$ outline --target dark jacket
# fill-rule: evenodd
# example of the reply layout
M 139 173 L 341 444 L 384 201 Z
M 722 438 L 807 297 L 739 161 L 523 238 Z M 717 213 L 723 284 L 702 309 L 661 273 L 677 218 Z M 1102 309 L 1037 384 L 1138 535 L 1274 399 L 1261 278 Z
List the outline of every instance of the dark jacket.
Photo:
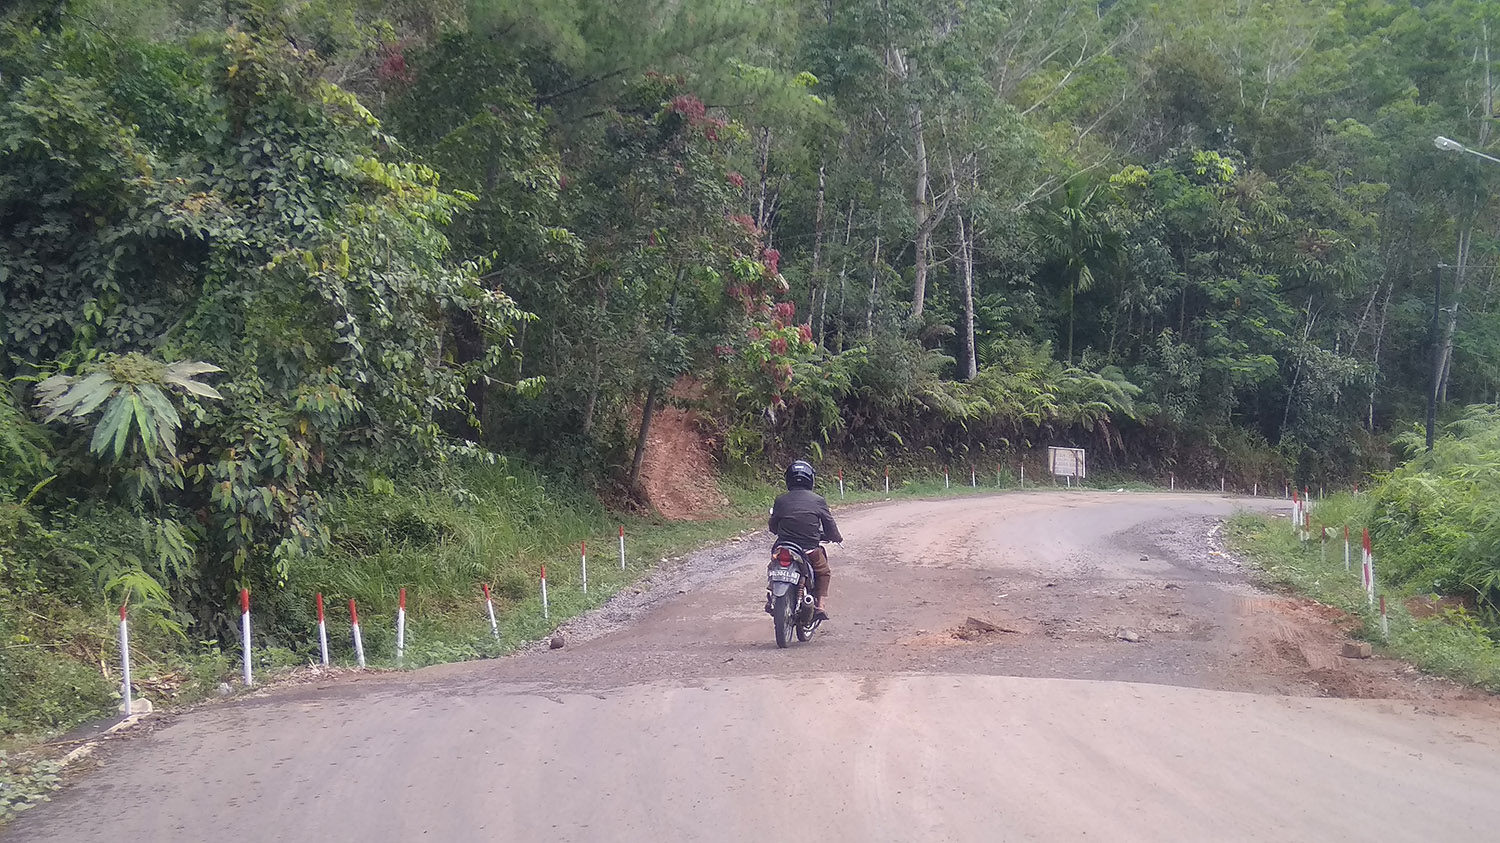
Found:
M 841 542 L 842 538 L 825 498 L 810 490 L 794 489 L 783 494 L 774 501 L 768 528 L 781 540 L 792 542 L 806 550 L 818 548 L 820 541 Z

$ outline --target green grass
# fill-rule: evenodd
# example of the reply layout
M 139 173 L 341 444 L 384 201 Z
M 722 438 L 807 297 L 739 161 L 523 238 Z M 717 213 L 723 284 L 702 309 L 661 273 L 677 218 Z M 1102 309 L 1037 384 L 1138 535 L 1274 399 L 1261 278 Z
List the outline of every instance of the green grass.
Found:
M 1351 535 L 1351 570 L 1344 570 L 1342 524 L 1362 516 L 1366 504 L 1350 495 L 1338 495 L 1313 507 L 1313 539 L 1304 545 L 1295 537 L 1288 521 L 1255 514 L 1240 514 L 1229 522 L 1227 533 L 1231 546 L 1250 561 L 1270 583 L 1282 585 L 1360 619 L 1362 625 L 1355 635 L 1371 642 L 1378 653 L 1407 661 L 1425 672 L 1450 678 L 1492 692 L 1500 692 L 1500 648 L 1486 628 L 1471 614 L 1453 609 L 1439 616 L 1417 619 L 1407 610 L 1406 600 L 1418 594 L 1380 586 L 1379 557 L 1376 564 L 1377 587 L 1387 598 L 1389 637 L 1382 636 L 1378 605 L 1369 605 L 1359 572 L 1360 556 L 1358 532 Z M 1336 532 L 1331 528 L 1325 557 L 1316 538 L 1320 524 L 1340 525 Z

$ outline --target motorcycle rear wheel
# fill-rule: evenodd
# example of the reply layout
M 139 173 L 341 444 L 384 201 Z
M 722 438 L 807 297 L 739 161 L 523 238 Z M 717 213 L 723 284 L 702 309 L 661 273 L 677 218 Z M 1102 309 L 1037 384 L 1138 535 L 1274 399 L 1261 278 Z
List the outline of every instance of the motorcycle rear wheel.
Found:
M 792 628 L 794 624 L 792 617 L 792 603 L 793 595 L 789 592 L 775 598 L 772 613 L 777 648 L 785 648 L 789 646 Z

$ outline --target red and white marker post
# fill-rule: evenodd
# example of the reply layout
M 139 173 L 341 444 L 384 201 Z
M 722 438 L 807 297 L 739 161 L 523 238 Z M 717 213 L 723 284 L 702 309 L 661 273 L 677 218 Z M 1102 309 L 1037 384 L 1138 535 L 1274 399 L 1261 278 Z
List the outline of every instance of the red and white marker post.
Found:
M 844 474 L 841 467 L 838 472 L 838 481 L 840 498 L 843 498 L 845 494 Z
M 1252 484 L 1252 497 L 1258 497 L 1258 481 Z
M 885 470 L 884 481 L 884 488 L 887 495 L 890 491 L 890 482 L 889 467 L 887 466 Z
M 1344 561 L 1346 572 L 1351 571 L 1351 552 L 1349 532 L 1349 528 L 1347 524 L 1344 527 Z
M 1320 535 L 1320 562 L 1326 562 L 1326 555 L 1328 535 L 1328 529 L 1326 525 L 1320 525 L 1319 533 Z
M 580 543 L 581 562 L 582 590 L 585 595 L 588 593 L 587 561 L 586 541 Z
M 402 588 L 399 593 L 398 604 L 396 658 L 399 666 L 404 659 L 406 621 L 406 589 Z
M 252 640 L 251 635 L 250 600 L 248 589 L 242 588 L 241 593 L 242 623 L 242 646 L 243 680 L 246 687 L 253 687 L 253 679 L 251 649 Z
M 544 620 L 549 620 L 549 610 L 547 584 L 545 565 L 540 565 L 540 584 L 542 607 Z
M 626 568 L 625 532 L 622 524 L 619 528 L 619 549 L 620 567 L 623 572 Z
M 1295 490 L 1292 490 L 1291 495 L 1292 504 L 1291 523 L 1294 533 L 1300 537 L 1301 523 L 1301 503 Z
M 1175 472 L 1171 472 L 1169 475 L 1169 491 L 1175 491 Z
M 1019 466 L 1019 488 L 1024 489 L 1025 479 L 1025 474 L 1024 461 Z M 1000 469 L 997 465 L 997 486 L 1000 476 Z
M 949 469 L 945 466 L 944 472 L 945 486 L 945 490 L 950 489 L 949 476 Z
M 122 685 L 121 690 L 123 714 L 128 718 L 132 713 L 133 706 L 132 699 L 132 686 L 129 647 L 129 639 L 127 615 L 127 605 L 122 605 L 119 610 L 119 640 L 122 674 Z
M 318 627 L 318 636 L 320 648 L 320 658 L 322 666 L 326 667 L 330 665 L 326 629 L 325 608 L 323 595 L 319 591 L 316 595 L 316 603 Z
M 1367 594 L 1367 603 L 1373 606 L 1375 591 L 1375 579 L 1374 562 L 1368 528 L 1363 529 L 1363 561 L 1362 568 L 1363 580 Z
M 977 488 L 977 468 L 971 465 L 971 488 Z
M 485 599 L 489 621 L 493 635 L 498 642 L 500 638 L 489 584 L 485 582 L 482 586 Z
M 352 597 L 349 601 L 349 606 L 351 621 L 351 631 L 357 659 L 357 663 L 360 668 L 366 668 L 366 662 L 357 610 L 356 602 Z
M 1221 474 L 1221 493 L 1225 492 L 1226 484 L 1225 478 Z

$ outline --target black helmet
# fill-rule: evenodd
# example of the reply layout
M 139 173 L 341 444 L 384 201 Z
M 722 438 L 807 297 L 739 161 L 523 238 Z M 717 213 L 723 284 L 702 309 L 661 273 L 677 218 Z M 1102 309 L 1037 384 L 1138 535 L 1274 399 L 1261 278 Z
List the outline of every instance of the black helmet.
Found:
M 789 490 L 800 488 L 809 490 L 813 489 L 815 478 L 815 470 L 811 464 L 803 460 L 796 460 L 787 467 L 785 474 L 786 485 Z

